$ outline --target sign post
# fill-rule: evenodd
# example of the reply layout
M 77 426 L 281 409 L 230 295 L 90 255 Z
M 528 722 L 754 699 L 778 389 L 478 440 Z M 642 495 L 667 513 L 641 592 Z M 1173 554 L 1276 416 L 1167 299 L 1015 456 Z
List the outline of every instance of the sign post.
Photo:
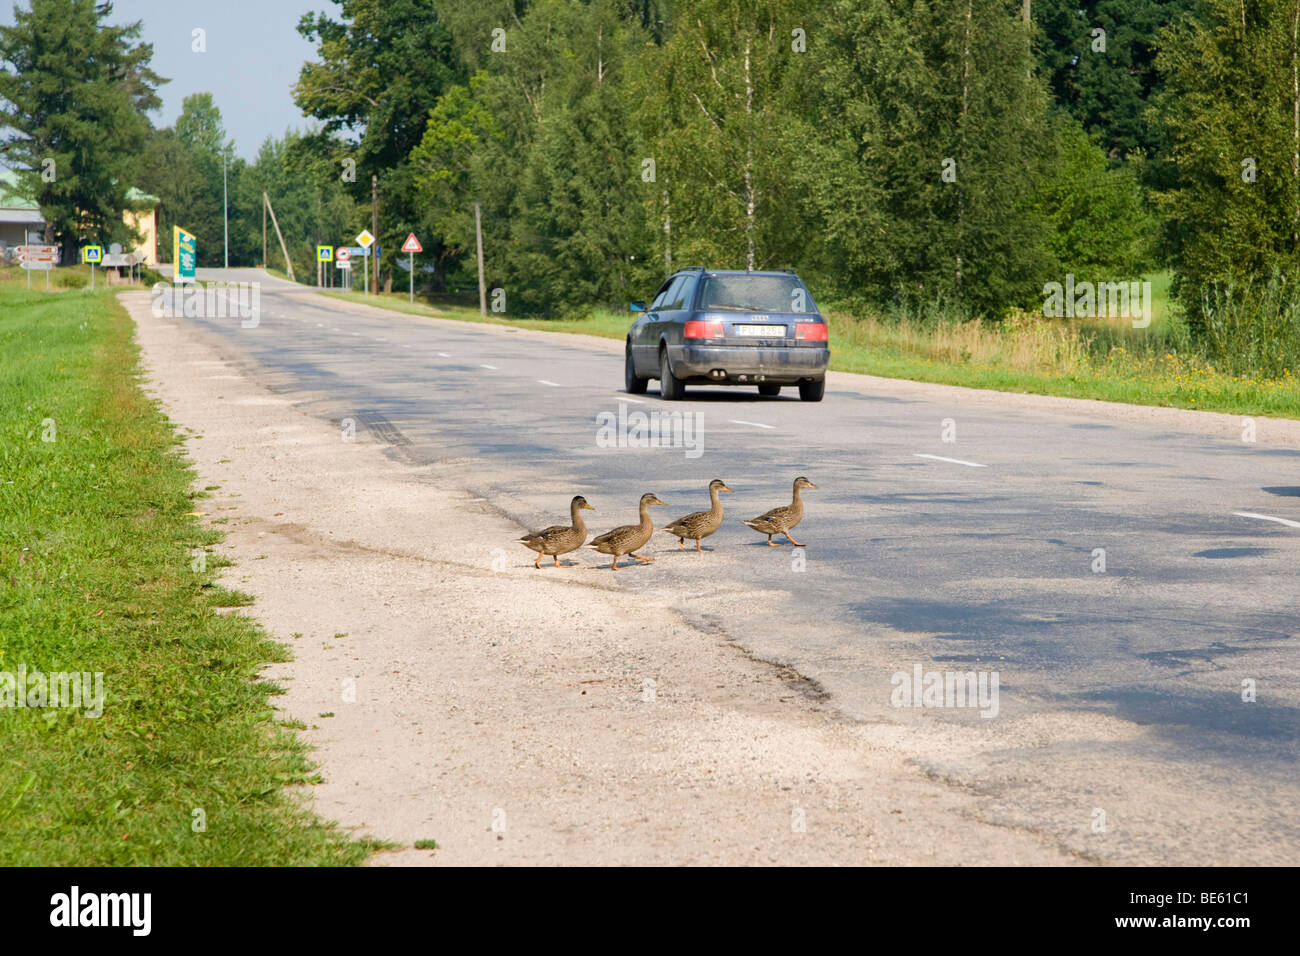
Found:
M 322 273 L 324 268 L 328 268 L 323 265 L 334 261 L 334 247 L 327 245 L 317 245 L 316 248 L 318 267 L 318 288 L 322 283 Z
M 173 226 L 173 262 L 174 266 L 173 283 L 187 280 L 192 281 L 196 280 L 196 246 L 197 240 L 195 236 L 177 226 Z
M 414 233 L 410 233 L 407 238 L 400 251 L 409 252 L 410 276 L 410 292 L 409 301 L 413 304 L 414 266 L 414 253 L 418 252 L 422 252 L 422 247 L 419 242 Z
M 40 270 L 45 272 L 45 288 L 49 289 L 49 273 L 58 260 L 59 254 L 58 246 L 53 245 L 18 245 L 15 250 L 18 256 L 20 267 L 27 272 L 27 289 L 31 288 L 30 273 L 34 270 Z
M 356 237 L 357 244 L 364 250 L 363 255 L 370 256 L 370 248 L 376 238 L 367 230 L 363 229 L 361 233 Z M 369 295 L 369 267 L 366 270 L 364 292 Z
M 87 245 L 82 248 L 82 261 L 90 264 L 92 277 L 91 284 L 91 291 L 94 291 L 95 285 L 95 264 L 102 262 L 103 256 L 103 250 L 101 245 Z

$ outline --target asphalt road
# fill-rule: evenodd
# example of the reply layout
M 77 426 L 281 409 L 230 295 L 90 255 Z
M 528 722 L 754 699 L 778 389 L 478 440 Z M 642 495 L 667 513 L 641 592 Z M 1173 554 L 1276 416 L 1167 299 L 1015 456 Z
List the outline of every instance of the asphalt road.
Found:
M 359 309 L 249 270 L 201 270 L 201 279 L 261 280 L 261 322 L 247 329 L 236 319 L 193 319 L 276 390 L 297 394 L 322 418 L 354 421 L 358 439 L 383 442 L 392 456 L 420 465 L 436 464 L 529 528 L 561 521 L 573 494 L 584 494 L 598 511 L 587 516 L 594 533 L 634 520 L 637 498 L 651 490 L 670 505 L 654 512 L 657 524 L 707 505 L 706 483 L 720 476 L 735 490 L 710 554 L 678 553 L 676 540 L 659 533 L 646 552 L 656 563 L 618 571 L 631 603 L 640 591 L 671 592 L 694 623 L 716 630 L 762 658 L 790 665 L 820 686 L 849 718 L 879 723 L 881 746 L 905 748 L 927 774 L 977 793 L 983 819 L 1047 834 L 1087 858 L 1116 863 L 1300 863 L 1300 667 L 1297 662 L 1300 543 L 1300 449 L 1039 410 L 1026 402 L 998 405 L 898 394 L 836 378 L 821 404 L 762 398 L 749 389 L 692 389 L 681 404 L 622 393 L 621 346 Z M 998 673 L 997 717 L 970 707 L 899 708 L 892 676 L 922 670 Z M 601 447 L 599 415 L 682 412 L 702 427 L 698 447 Z M 786 502 L 797 474 L 817 483 L 795 536 L 806 549 L 773 548 L 737 520 Z M 538 573 L 608 574 L 608 558 L 583 549 L 582 568 Z M 530 563 L 535 555 L 514 542 L 501 542 L 510 563 Z M 1246 681 L 1253 682 L 1255 701 L 1242 700 Z

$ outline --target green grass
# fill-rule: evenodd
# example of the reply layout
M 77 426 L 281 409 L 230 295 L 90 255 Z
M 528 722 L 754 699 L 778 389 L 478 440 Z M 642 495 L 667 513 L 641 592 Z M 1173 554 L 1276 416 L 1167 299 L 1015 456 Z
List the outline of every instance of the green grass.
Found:
M 360 863 L 374 848 L 307 814 L 292 786 L 315 780 L 304 745 L 270 706 L 279 689 L 258 676 L 264 664 L 287 657 L 251 620 L 214 610 L 248 603 L 249 597 L 217 586 L 214 575 L 223 562 L 209 552 L 220 534 L 203 528 L 194 512 L 204 507 L 172 426 L 141 392 L 131 322 L 107 291 L 27 292 L 21 283 L 0 276 L 0 576 L 0 671 L 103 672 L 105 700 L 101 717 L 86 716 L 85 709 L 0 707 L 0 865 L 311 865 Z
M 1292 374 L 1272 379 L 1257 376 L 1224 374 L 1191 347 L 1169 291 L 1171 274 L 1162 272 L 1144 277 L 1152 282 L 1152 323 L 1148 329 L 1133 329 L 1126 322 L 1101 320 L 1067 322 L 1026 314 L 1001 323 L 961 322 L 937 315 L 905 316 L 826 310 L 831 326 L 832 370 L 977 388 L 1249 415 L 1300 418 L 1300 384 Z M 597 310 L 588 316 L 565 319 L 510 318 L 490 312 L 484 319 L 474 307 L 408 303 L 406 291 L 375 295 L 334 290 L 322 294 L 410 314 L 564 333 L 579 333 L 622 341 L 633 319 L 629 313 Z

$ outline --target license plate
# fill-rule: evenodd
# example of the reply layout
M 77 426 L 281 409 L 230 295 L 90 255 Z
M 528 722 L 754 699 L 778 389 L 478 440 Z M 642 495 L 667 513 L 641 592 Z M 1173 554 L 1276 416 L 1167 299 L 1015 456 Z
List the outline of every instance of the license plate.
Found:
M 732 327 L 733 333 L 739 336 L 762 337 L 785 337 L 787 328 L 783 325 L 759 325 L 739 324 Z

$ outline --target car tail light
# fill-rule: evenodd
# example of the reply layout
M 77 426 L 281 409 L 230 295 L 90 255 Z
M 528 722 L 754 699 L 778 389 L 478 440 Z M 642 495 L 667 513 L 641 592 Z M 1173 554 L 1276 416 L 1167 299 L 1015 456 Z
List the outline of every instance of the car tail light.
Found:
M 724 337 L 724 325 L 723 321 L 689 320 L 685 322 L 683 334 L 686 339 L 708 339 Z
M 796 340 L 813 341 L 828 341 L 828 326 L 823 322 L 804 322 L 796 324 Z

